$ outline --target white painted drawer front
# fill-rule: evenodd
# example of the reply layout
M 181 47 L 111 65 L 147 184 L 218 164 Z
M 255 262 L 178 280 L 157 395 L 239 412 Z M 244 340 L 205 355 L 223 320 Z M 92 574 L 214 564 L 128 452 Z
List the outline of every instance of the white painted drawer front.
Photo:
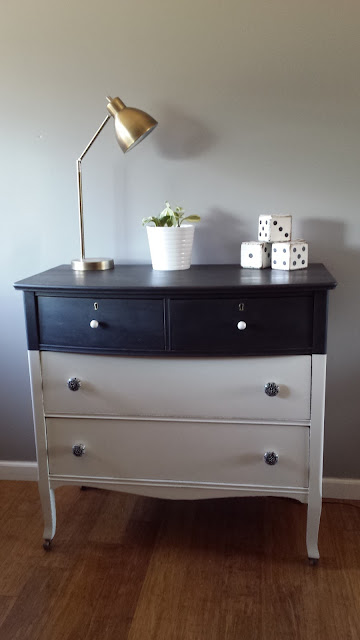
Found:
M 47 429 L 50 475 L 75 476 L 189 481 L 276 486 L 281 487 L 308 487 L 308 456 L 309 428 L 298 426 L 251 425 L 228 423 L 207 423 L 102 419 L 47 418 Z M 278 463 L 273 466 L 266 464 L 263 456 L 268 451 L 275 451 L 279 457 Z M 75 457 L 71 450 L 74 444 L 85 444 L 85 454 L 81 457 Z
M 284 420 L 288 421 L 309 420 L 310 413 L 311 356 L 224 358 L 181 358 L 131 357 L 73 354 L 54 352 L 41 352 L 45 414 L 56 414 L 132 416 L 186 417 L 190 418 Z M 264 387 L 267 382 L 276 382 L 280 388 L 279 394 L 273 398 L 265 394 Z M 71 391 L 67 385 L 68 379 L 74 377 L 80 379 L 82 385 L 78 391 Z

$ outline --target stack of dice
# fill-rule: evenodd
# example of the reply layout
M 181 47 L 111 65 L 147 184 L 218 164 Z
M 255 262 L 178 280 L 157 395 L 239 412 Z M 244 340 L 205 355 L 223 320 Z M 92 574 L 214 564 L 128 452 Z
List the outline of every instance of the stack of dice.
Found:
M 259 269 L 271 267 L 272 269 L 287 270 L 294 270 L 306 268 L 308 265 L 308 243 L 303 240 L 292 240 L 292 215 L 265 215 L 259 217 L 258 241 L 248 242 L 241 243 L 241 257 L 240 262 L 242 267 L 247 268 L 255 268 Z

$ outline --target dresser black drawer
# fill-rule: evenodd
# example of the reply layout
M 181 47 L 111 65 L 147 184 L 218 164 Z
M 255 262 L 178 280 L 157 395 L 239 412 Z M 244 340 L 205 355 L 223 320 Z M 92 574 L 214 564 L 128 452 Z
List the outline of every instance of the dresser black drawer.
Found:
M 210 353 L 251 355 L 262 354 L 299 353 L 311 353 L 313 342 L 313 319 L 314 305 L 313 296 L 243 298 L 235 299 L 215 299 L 186 300 L 174 299 L 169 301 L 170 315 L 170 351 L 198 354 Z
M 38 303 L 39 337 L 40 348 L 52 348 L 71 351 L 86 351 L 119 352 L 123 350 L 127 352 L 156 352 L 165 350 L 164 308 L 163 299 L 111 299 L 39 296 Z M 93 329 L 90 325 L 91 321 L 96 321 L 99 325 Z

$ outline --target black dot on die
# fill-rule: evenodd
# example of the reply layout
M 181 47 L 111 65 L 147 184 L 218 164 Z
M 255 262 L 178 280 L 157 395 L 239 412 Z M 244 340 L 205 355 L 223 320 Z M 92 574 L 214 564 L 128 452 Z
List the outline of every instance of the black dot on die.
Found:
M 305 251 L 306 249 L 306 248 L 304 245 L 302 248 L 303 253 Z
M 283 252 L 286 253 L 286 248 L 285 249 L 284 247 Z
M 273 225 L 276 226 L 277 225 L 277 221 L 275 221 L 277 220 L 273 221 Z
M 268 253 L 267 255 L 268 259 L 270 257 L 270 253 Z
M 251 253 L 249 253 L 249 258 L 252 258 L 253 256 L 253 254 Z
M 302 260 L 302 264 L 305 264 L 305 260 Z
M 296 253 L 297 250 L 295 246 L 293 249 L 294 254 L 295 253 Z
M 265 246 L 264 249 L 265 254 L 267 250 Z
M 276 260 L 273 260 L 273 264 L 276 264 Z
M 297 258 L 300 259 L 301 258 L 301 254 L 298 254 Z
M 285 266 L 286 265 L 286 261 L 283 261 L 283 265 Z
M 296 266 L 296 261 L 293 261 L 293 266 Z
M 261 231 L 259 234 L 259 237 L 261 237 L 262 233 L 261 235 Z
M 285 237 L 287 238 L 289 234 L 287 233 L 285 233 Z
M 279 231 L 282 232 L 283 231 L 283 227 L 279 227 Z
M 267 237 L 267 235 L 269 234 L 265 233 L 265 237 Z
M 259 220 L 261 226 L 262 222 L 260 219 L 260 222 Z
M 266 220 L 265 224 L 267 225 L 268 224 L 268 220 Z
M 262 230 L 264 231 L 264 226 L 262 226 Z
M 274 247 L 273 251 L 276 252 L 277 252 L 277 249 Z

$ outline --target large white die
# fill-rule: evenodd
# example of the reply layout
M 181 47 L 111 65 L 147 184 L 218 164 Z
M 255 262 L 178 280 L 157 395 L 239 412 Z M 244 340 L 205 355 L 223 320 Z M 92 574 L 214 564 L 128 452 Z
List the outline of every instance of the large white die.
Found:
M 265 215 L 263 216 L 259 216 L 258 237 L 258 241 L 275 242 L 286 242 L 291 240 L 292 220 L 292 215 Z
M 289 270 L 293 270 L 306 268 L 308 265 L 308 243 L 303 240 L 296 240 L 289 242 L 272 243 L 272 252 L 271 265 L 272 269 Z
M 255 241 L 251 242 L 242 242 L 241 247 L 240 263 L 243 268 L 255 268 L 259 269 L 263 268 L 267 268 L 271 266 L 271 244 L 266 242 L 260 242 Z

